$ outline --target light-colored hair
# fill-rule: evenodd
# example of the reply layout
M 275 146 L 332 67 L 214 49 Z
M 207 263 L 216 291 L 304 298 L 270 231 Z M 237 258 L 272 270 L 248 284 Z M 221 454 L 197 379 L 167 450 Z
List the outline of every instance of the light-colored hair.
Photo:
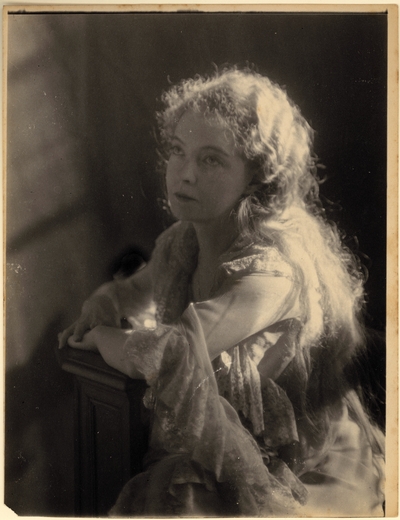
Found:
M 200 112 L 233 134 L 236 145 L 248 162 L 253 172 L 253 178 L 248 192 L 241 199 L 236 209 L 238 222 L 241 232 L 262 240 L 268 240 L 278 247 L 291 263 L 300 285 L 303 311 L 302 345 L 313 345 L 323 337 L 339 337 L 348 345 L 347 352 L 362 342 L 362 329 L 358 318 L 363 305 L 363 277 L 355 257 L 342 245 L 337 228 L 325 220 L 319 199 L 319 185 L 316 175 L 316 158 L 313 153 L 313 131 L 296 106 L 283 89 L 265 77 L 252 71 L 229 68 L 205 78 L 198 76 L 194 79 L 184 80 L 163 95 L 164 111 L 158 114 L 162 140 L 167 143 L 183 113 L 189 109 Z

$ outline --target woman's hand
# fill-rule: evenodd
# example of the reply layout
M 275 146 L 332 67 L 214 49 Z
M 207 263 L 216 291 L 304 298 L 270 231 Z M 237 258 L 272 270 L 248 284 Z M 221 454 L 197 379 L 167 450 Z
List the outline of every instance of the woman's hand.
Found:
M 112 327 L 102 326 L 97 326 L 84 335 L 82 341 L 75 341 L 71 336 L 68 340 L 68 343 L 71 347 L 79 349 L 99 352 L 107 364 L 134 379 L 144 379 L 144 375 L 136 369 L 132 361 L 125 353 L 125 345 L 130 333 L 130 331 Z
M 96 333 L 95 329 L 92 329 L 84 335 L 80 341 L 75 341 L 72 336 L 69 337 L 67 342 L 70 347 L 83 350 L 98 352 L 95 335 Z
M 59 343 L 59 348 L 63 348 L 69 342 L 69 338 L 72 336 L 72 343 L 76 343 L 80 342 L 85 334 L 99 325 L 103 325 L 113 327 L 120 328 L 120 317 L 118 301 L 113 292 L 113 282 L 104 285 L 91 296 L 83 305 L 79 319 L 58 335 Z

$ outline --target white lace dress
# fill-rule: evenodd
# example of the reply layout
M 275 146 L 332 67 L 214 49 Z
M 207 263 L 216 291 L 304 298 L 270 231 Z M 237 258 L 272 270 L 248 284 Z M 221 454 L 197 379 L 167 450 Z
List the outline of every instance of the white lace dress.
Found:
M 348 400 L 343 399 L 332 414 L 331 427 L 322 445 L 304 450 L 304 442 L 296 402 L 296 378 L 304 368 L 291 369 L 292 349 L 299 349 L 297 339 L 302 320 L 298 287 L 291 267 L 274 246 L 255 244 L 240 238 L 222 257 L 210 299 L 204 302 L 192 302 L 190 284 L 197 260 L 198 248 L 194 230 L 190 225 L 177 223 L 160 236 L 153 257 L 153 269 L 157 326 L 153 329 L 138 328 L 132 332 L 125 346 L 126 359 L 144 374 L 149 387 L 145 401 L 152 412 L 150 450 L 146 457 L 144 471 L 126 484 L 110 514 L 118 516 L 383 516 L 381 458 L 374 454 L 365 432 L 348 414 Z M 216 360 L 210 361 L 207 344 L 218 339 L 237 338 Z M 270 377 L 263 377 L 262 362 L 266 352 L 273 348 L 278 352 L 268 370 Z M 272 289 L 279 283 L 286 289 L 282 297 Z M 299 446 L 303 456 L 298 458 Z

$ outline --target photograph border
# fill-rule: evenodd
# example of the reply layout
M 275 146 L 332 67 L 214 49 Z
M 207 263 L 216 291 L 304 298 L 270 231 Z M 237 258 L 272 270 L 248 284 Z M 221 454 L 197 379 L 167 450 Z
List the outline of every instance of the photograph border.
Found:
M 5 198 L 7 179 L 7 83 L 8 15 L 15 13 L 94 12 L 109 13 L 122 12 L 147 12 L 151 13 L 184 11 L 189 13 L 202 12 L 212 13 L 221 12 L 250 12 L 359 13 L 373 13 L 388 12 L 388 94 L 387 181 L 387 320 L 386 324 L 387 350 L 387 388 L 386 451 L 388 455 L 386 463 L 386 517 L 398 517 L 398 337 L 398 165 L 399 143 L 398 121 L 399 101 L 398 75 L 399 69 L 398 54 L 398 4 L 365 3 L 341 4 L 301 4 L 293 3 L 287 4 L 205 3 L 199 4 L 177 3 L 172 4 L 164 3 L 157 4 L 145 3 L 125 5 L 101 4 L 60 4 L 50 3 L 34 4 L 26 3 L 3 5 L 3 53 L 2 58 L 3 80 L 2 84 L 3 92 L 2 106 L 3 110 L 2 141 L 3 172 L 3 197 L 2 201 L 3 223 L 3 281 L 5 277 L 5 245 L 6 235 L 5 231 L 7 202 Z M 4 444 L 4 434 L 2 429 L 1 434 Z M 3 369 L 1 377 L 5 378 Z M 3 363 L 5 353 L 3 348 Z

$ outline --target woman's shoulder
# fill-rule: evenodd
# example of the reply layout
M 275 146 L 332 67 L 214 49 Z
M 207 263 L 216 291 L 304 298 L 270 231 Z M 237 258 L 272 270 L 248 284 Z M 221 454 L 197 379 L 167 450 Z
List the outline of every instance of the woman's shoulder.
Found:
M 272 243 L 256 241 L 240 237 L 233 245 L 221 258 L 221 269 L 228 275 L 265 274 L 272 276 L 281 276 L 294 279 L 294 273 L 293 268 L 287 257 Z
M 190 226 L 186 223 L 181 221 L 177 221 L 171 225 L 166 229 L 157 237 L 156 242 L 156 247 L 164 246 L 167 244 L 171 243 L 176 240 L 183 236 Z
M 158 264 L 177 264 L 184 270 L 189 272 L 194 268 L 198 252 L 198 244 L 194 228 L 190 223 L 179 221 L 173 224 L 158 236 L 156 240 L 156 245 L 152 255 L 153 263 Z
M 239 236 L 228 250 L 220 256 L 219 274 L 224 276 L 243 276 L 253 274 L 265 274 L 271 276 L 279 276 L 295 280 L 293 265 L 279 248 L 275 244 L 265 241 L 253 240 L 248 237 Z M 165 230 L 156 240 L 156 246 L 153 253 L 154 263 L 174 265 L 189 273 L 195 269 L 198 252 L 198 244 L 195 230 L 190 223 L 178 221 Z

